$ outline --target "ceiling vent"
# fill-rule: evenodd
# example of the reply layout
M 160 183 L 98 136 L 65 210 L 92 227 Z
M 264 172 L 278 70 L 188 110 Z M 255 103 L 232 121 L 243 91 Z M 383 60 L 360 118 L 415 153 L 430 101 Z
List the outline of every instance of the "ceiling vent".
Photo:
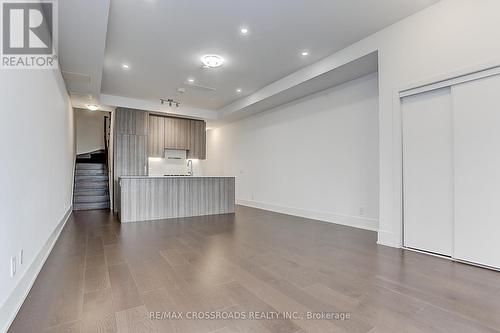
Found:
M 189 84 L 185 84 L 186 87 L 208 92 L 216 92 L 217 90 L 216 88 L 200 85 L 195 84 L 191 83 L 187 83 Z
M 89 94 L 91 91 L 91 76 L 87 74 L 64 71 L 62 71 L 62 74 L 67 87 L 68 91 L 81 94 Z

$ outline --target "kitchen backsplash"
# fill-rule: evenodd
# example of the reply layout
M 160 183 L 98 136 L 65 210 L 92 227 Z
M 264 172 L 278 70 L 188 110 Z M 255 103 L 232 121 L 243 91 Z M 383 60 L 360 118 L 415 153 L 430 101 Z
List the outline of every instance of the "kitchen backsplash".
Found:
M 149 158 L 148 161 L 149 167 L 149 171 L 148 175 L 151 176 L 177 175 L 188 175 L 188 169 L 187 164 L 188 160 L 182 159 L 181 160 L 161 158 Z M 193 160 L 193 172 L 195 176 L 201 176 L 201 169 L 200 165 L 199 160 Z

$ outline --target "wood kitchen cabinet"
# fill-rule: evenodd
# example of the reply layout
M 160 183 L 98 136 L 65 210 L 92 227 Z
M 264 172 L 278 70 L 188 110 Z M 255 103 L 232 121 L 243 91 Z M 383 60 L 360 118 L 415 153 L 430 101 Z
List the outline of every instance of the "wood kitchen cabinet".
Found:
M 192 159 L 206 159 L 206 124 L 204 121 L 196 120 L 190 120 L 189 150 L 187 154 L 187 158 Z
M 190 120 L 181 118 L 165 117 L 165 132 L 164 147 L 167 149 L 178 149 L 189 150 L 189 124 Z
M 148 148 L 148 157 L 164 157 L 164 149 L 181 149 L 187 151 L 187 157 L 191 159 L 206 159 L 206 126 L 205 121 L 171 117 L 167 117 L 159 115 L 149 115 Z
M 125 108 L 117 108 L 115 112 L 114 151 L 113 176 L 114 186 L 113 184 L 114 194 L 114 212 L 121 210 L 119 206 L 120 202 L 119 177 L 126 175 L 142 176 L 147 174 L 147 159 L 149 114 L 144 111 Z
M 187 159 L 206 159 L 206 125 L 204 121 L 150 114 L 144 111 L 122 108 L 118 108 L 115 117 L 116 124 L 115 137 L 115 166 L 114 179 L 117 190 L 119 176 L 126 176 L 147 175 L 147 157 L 164 157 L 164 149 L 181 149 L 187 151 Z M 119 211 L 119 192 L 115 197 L 115 210 Z
M 148 129 L 148 113 L 144 111 L 140 110 L 131 109 L 125 108 L 117 108 L 116 112 L 117 111 L 115 119 L 115 134 L 132 135 L 147 135 Z
M 148 147 L 148 157 L 163 157 L 165 148 L 165 123 L 166 117 L 151 115 L 149 117 Z

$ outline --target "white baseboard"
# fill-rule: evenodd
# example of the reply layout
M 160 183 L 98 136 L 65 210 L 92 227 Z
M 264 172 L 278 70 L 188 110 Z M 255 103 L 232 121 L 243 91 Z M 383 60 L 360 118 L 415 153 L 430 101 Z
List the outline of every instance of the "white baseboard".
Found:
M 7 332 L 10 327 L 33 285 L 45 262 L 52 250 L 60 234 L 72 212 L 72 205 L 71 205 L 46 242 L 30 266 L 22 277 L 14 290 L 0 309 L 0 332 L 4 333 Z
M 378 229 L 378 219 L 370 218 L 359 216 L 352 216 L 343 214 L 327 212 L 322 212 L 296 208 L 287 207 L 255 201 L 245 200 L 236 200 L 236 204 L 285 214 L 302 217 L 310 219 L 333 223 L 352 227 L 366 230 L 377 231 Z

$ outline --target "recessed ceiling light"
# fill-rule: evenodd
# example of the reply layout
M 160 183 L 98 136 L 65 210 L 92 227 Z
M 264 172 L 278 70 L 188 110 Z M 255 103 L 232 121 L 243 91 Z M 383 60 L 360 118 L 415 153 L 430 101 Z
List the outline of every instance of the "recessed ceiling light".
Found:
M 93 104 L 87 104 L 85 105 L 87 109 L 91 111 L 95 111 L 99 109 L 99 107 L 97 105 Z
M 221 57 L 221 56 L 213 54 L 209 54 L 211 55 L 205 55 L 201 57 L 201 61 L 205 68 L 214 68 L 222 66 L 222 65 L 224 62 L 224 58 Z
M 236 90 L 237 93 L 241 93 L 242 91 L 243 90 L 239 88 L 237 89 Z
M 249 29 L 247 27 L 243 27 L 240 29 L 240 33 L 243 35 L 245 35 L 249 33 Z
M 189 83 L 193 83 L 195 81 L 194 78 L 188 78 L 188 81 Z
M 309 52 L 307 51 L 302 51 L 301 55 L 304 56 L 308 56 L 309 54 Z
M 129 65 L 124 63 L 123 65 L 122 63 L 122 69 L 126 70 L 130 69 L 130 66 Z

